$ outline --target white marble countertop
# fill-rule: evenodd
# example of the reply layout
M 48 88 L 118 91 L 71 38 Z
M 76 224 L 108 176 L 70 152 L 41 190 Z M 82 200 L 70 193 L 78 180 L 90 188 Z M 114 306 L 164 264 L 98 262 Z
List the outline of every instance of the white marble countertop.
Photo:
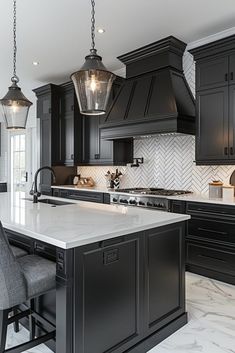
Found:
M 109 205 L 55 198 L 53 199 L 67 201 L 71 203 L 70 205 L 51 207 L 50 205 L 41 203 L 35 204 L 31 201 L 24 199 L 24 193 L 8 193 L 0 193 L 0 219 L 4 227 L 8 229 L 56 246 L 67 249 L 128 234 L 174 223 L 188 220 L 191 216 L 158 211 L 154 211 L 129 207 L 113 205 Z

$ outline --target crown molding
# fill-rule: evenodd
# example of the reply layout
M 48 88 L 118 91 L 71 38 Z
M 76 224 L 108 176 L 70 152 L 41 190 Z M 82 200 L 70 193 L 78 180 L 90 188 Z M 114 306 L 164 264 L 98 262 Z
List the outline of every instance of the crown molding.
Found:
M 189 43 L 188 44 L 186 48 L 187 51 L 192 49 L 203 45 L 208 43 L 213 42 L 217 40 L 222 39 L 235 34 L 235 27 L 233 27 L 228 29 L 214 34 Z

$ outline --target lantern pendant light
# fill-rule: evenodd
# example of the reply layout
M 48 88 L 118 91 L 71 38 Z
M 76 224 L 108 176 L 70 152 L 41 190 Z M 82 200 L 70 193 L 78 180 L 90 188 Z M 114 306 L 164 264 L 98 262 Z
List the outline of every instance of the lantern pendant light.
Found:
M 97 54 L 97 50 L 95 48 L 95 1 L 91 0 L 92 11 L 91 24 L 91 37 L 92 41 L 91 45 L 90 54 L 85 57 L 85 62 L 79 71 L 75 72 L 71 76 L 75 89 L 80 109 L 81 114 L 88 115 L 98 115 L 105 114 L 108 101 L 112 85 L 115 78 L 115 75 L 107 70 L 102 62 L 102 58 Z
M 11 79 L 12 84 L 9 88 L 7 93 L 0 101 L 2 107 L 4 118 L 6 123 L 7 129 L 25 129 L 28 115 L 29 109 L 32 104 L 23 94 L 20 87 L 18 85 L 19 79 L 16 73 L 16 55 L 17 51 L 16 40 L 16 0 L 13 0 L 13 34 L 14 50 L 13 59 L 13 76 Z

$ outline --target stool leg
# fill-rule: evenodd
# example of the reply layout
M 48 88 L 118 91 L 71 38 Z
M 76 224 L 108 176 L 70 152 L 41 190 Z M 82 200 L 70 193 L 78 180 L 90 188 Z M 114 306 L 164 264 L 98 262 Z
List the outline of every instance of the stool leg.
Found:
M 36 331 L 35 318 L 31 315 L 30 314 L 29 320 L 30 336 L 30 340 L 34 339 L 35 337 L 36 332 L 34 331 Z M 35 303 L 34 299 L 31 299 L 30 302 L 30 307 L 33 312 L 35 309 Z
M 17 320 L 13 323 L 14 327 L 14 332 L 17 333 L 19 332 L 19 321 Z M 13 315 L 16 315 L 18 313 L 17 309 L 14 309 L 13 311 Z
M 0 353 L 4 353 L 5 351 L 6 342 L 7 334 L 8 315 L 9 311 L 7 310 L 2 310 L 4 311 L 0 311 Z

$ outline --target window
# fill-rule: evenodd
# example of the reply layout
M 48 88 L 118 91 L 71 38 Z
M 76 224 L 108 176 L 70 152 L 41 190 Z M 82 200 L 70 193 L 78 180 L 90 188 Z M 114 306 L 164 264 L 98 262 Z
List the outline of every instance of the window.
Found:
M 15 134 L 11 136 L 11 141 L 10 139 L 11 147 L 11 182 L 12 188 L 16 191 L 25 191 L 25 186 L 27 181 L 26 164 L 26 137 L 25 133 L 21 133 L 19 134 Z

